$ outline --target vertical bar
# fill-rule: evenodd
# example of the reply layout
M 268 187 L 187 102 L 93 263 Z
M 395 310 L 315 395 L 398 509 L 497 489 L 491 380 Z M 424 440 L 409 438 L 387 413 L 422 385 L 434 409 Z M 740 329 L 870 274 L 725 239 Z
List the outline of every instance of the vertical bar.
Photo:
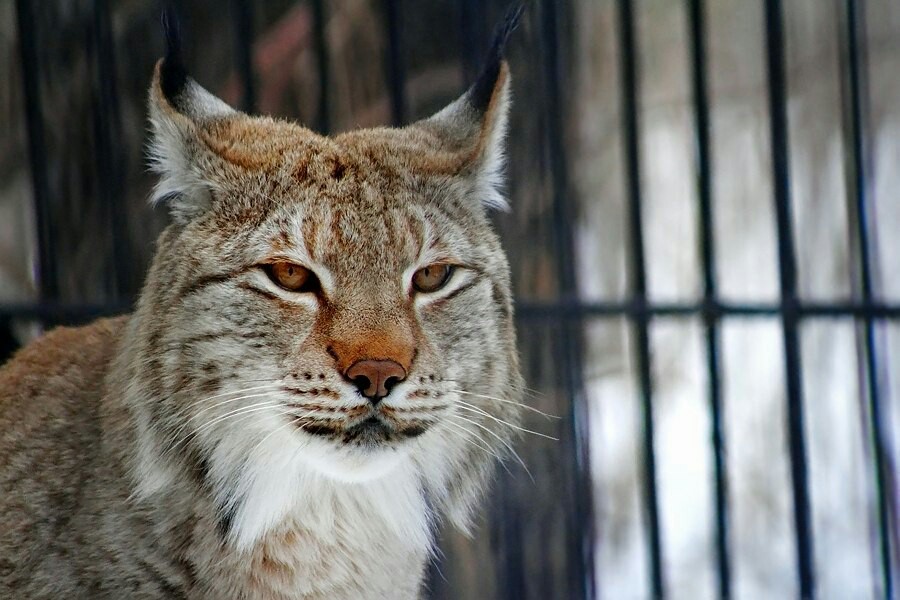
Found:
M 802 381 L 802 370 L 799 339 L 799 322 L 793 228 L 790 201 L 788 128 L 783 17 L 780 0 L 765 0 L 767 61 L 769 82 L 768 91 L 773 168 L 773 192 L 777 222 L 780 289 L 783 308 L 781 313 L 785 359 L 785 374 L 787 390 L 787 413 L 796 540 L 797 563 L 800 597 L 806 599 L 815 597 L 813 530 L 812 532 L 805 440 Z
M 389 89 L 391 104 L 392 123 L 396 126 L 404 125 L 406 117 L 405 88 L 405 70 L 402 55 L 402 41 L 400 23 L 400 0 L 384 0 L 385 20 L 388 42 L 388 63 Z
M 111 23 L 107 0 L 94 0 L 92 7 L 92 23 L 89 47 L 92 55 L 94 76 L 91 88 L 92 117 L 96 142 L 96 178 L 98 185 L 98 200 L 104 205 L 110 234 L 110 259 L 113 264 L 107 284 L 112 298 L 119 298 L 127 290 L 132 267 L 129 249 L 125 239 L 127 225 L 122 190 L 123 156 L 121 151 L 115 150 L 121 139 L 121 127 Z
M 51 199 L 48 184 L 47 161 L 44 140 L 44 128 L 40 90 L 39 63 L 37 52 L 37 37 L 31 0 L 16 0 L 16 9 L 23 88 L 23 97 L 28 135 L 29 157 L 33 189 L 38 251 L 37 280 L 42 300 L 52 300 L 58 298 L 59 290 L 52 245 L 55 236 L 50 207 Z
M 642 199 L 640 181 L 640 146 L 638 71 L 634 16 L 631 0 L 622 0 L 619 4 L 619 44 L 622 96 L 623 137 L 626 168 L 626 181 L 629 203 L 629 219 L 631 255 L 632 301 L 643 310 L 647 304 L 647 294 L 642 220 Z M 636 356 L 641 397 L 643 429 L 644 493 L 645 510 L 648 527 L 648 546 L 650 563 L 651 593 L 654 598 L 664 598 L 665 592 L 662 552 L 662 538 L 658 506 L 654 427 L 649 335 L 649 313 L 640 309 L 635 316 Z
M 704 288 L 704 306 L 703 313 L 705 329 L 711 427 L 715 490 L 715 534 L 717 557 L 717 580 L 719 597 L 724 600 L 731 598 L 731 575 L 728 528 L 728 495 L 720 373 L 718 312 L 716 308 L 717 297 L 712 208 L 712 180 L 709 108 L 708 97 L 704 5 L 703 0 L 688 0 L 688 14 L 691 40 L 692 80 L 696 136 L 697 182 L 700 224 L 700 239 Z
M 323 0 L 312 0 L 314 23 L 314 41 L 317 57 L 317 64 L 319 84 L 319 93 L 317 115 L 317 130 L 323 134 L 328 134 L 331 128 L 330 115 L 329 56 L 326 35 L 326 21 L 325 9 Z
M 13 334 L 12 329 L 13 319 L 0 316 L 0 366 L 2 366 L 13 354 L 18 348 L 19 344 Z
M 868 209 L 867 156 L 864 135 L 867 127 L 865 70 L 867 65 L 865 45 L 866 35 L 865 10 L 857 0 L 846 0 L 844 16 L 846 51 L 844 61 L 846 72 L 846 93 L 844 101 L 846 135 L 850 138 L 845 146 L 848 150 L 848 187 L 852 197 L 855 222 L 855 239 L 859 257 L 857 282 L 864 305 L 871 304 L 874 294 L 870 237 L 871 215 Z M 891 490 L 890 473 L 886 449 L 889 436 L 889 422 L 884 413 L 881 400 L 881 379 L 878 367 L 874 324 L 871 314 L 867 314 L 862 322 L 864 364 L 868 398 L 871 440 L 873 455 L 881 571 L 880 596 L 886 599 L 894 598 L 893 562 L 891 552 L 891 532 L 895 530 L 891 522 L 891 498 L 895 497 Z
M 460 0 L 461 38 L 461 53 L 463 57 L 463 71 L 466 84 L 471 84 L 477 76 L 482 58 L 482 53 L 487 37 L 487 32 L 485 28 L 487 21 L 484 8 L 486 3 L 482 0 Z
M 237 67 L 242 87 L 241 107 L 243 111 L 250 113 L 254 112 L 256 108 L 256 90 L 253 63 L 253 47 L 254 21 L 253 2 L 249 0 L 233 0 L 233 15 L 235 30 L 235 52 Z
M 574 512 L 569 529 L 569 536 L 578 551 L 575 561 L 569 560 L 569 592 L 567 597 L 591 599 L 596 597 L 596 584 L 594 578 L 594 559 L 595 525 L 593 511 L 592 484 L 589 441 L 590 437 L 587 401 L 583 386 L 583 341 L 579 321 L 565 314 L 561 324 L 561 350 L 563 385 L 572 405 L 569 436 L 574 463 Z M 573 302 L 577 301 L 578 293 L 575 246 L 572 225 L 575 221 L 568 196 L 568 169 L 566 149 L 562 136 L 566 128 L 562 118 L 565 113 L 562 96 L 563 84 L 561 70 L 560 37 L 557 11 L 559 4 L 553 0 L 544 0 L 541 4 L 541 32 L 543 39 L 543 65 L 547 96 L 546 123 L 547 148 L 552 178 L 553 204 L 553 221 L 560 295 L 563 299 Z
M 518 600 L 525 597 L 527 588 L 524 565 L 523 546 L 521 507 L 514 494 L 505 489 L 497 496 L 501 508 L 496 512 L 502 519 L 498 526 L 502 541 L 499 546 L 499 553 L 502 558 L 503 570 L 499 570 L 498 574 L 503 573 L 503 583 L 499 588 L 508 600 Z M 510 483 L 510 489 L 515 489 L 514 484 Z

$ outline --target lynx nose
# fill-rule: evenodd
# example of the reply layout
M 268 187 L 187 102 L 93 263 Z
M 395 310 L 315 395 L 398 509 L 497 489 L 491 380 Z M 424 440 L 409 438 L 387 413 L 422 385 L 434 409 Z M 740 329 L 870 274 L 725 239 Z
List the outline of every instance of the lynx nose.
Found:
M 406 371 L 400 364 L 391 360 L 373 360 L 369 359 L 355 362 L 346 370 L 345 375 L 373 405 L 377 404 L 390 393 L 391 389 L 406 378 Z

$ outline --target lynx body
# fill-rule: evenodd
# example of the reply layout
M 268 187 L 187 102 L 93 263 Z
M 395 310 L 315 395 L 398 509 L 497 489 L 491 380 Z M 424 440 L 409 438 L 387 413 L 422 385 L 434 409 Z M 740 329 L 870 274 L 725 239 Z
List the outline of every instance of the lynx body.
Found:
M 486 68 L 468 93 L 433 117 L 401 129 L 362 130 L 326 138 L 292 123 L 240 114 L 204 90 L 183 72 L 176 37 L 170 33 L 170 54 L 158 64 L 151 87 L 152 157 L 161 177 L 153 198 L 170 206 L 174 221 L 161 235 L 135 314 L 45 334 L 0 369 L 0 598 L 414 598 L 420 594 L 435 523 L 444 518 L 465 529 L 497 457 L 506 454 L 521 405 L 507 262 L 486 213 L 504 203 L 498 189 L 508 100 L 508 74 L 501 51 L 513 20 L 501 31 Z

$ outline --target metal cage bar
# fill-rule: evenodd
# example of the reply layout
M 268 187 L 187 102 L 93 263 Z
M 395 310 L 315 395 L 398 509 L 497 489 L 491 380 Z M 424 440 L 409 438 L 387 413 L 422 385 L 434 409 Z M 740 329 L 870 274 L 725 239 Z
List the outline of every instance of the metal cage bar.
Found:
M 703 0 L 688 0 L 688 13 L 695 126 L 697 189 L 703 281 L 703 316 L 705 335 L 714 483 L 716 564 L 719 597 L 725 600 L 731 597 L 731 572 L 729 542 L 729 514 L 726 455 L 721 386 L 720 339 L 718 315 L 714 309 L 717 293 L 715 270 L 715 243 L 713 231 L 712 197 L 711 132 L 708 97 L 705 29 Z
M 327 135 L 331 130 L 331 123 L 330 106 L 331 100 L 329 80 L 329 56 L 326 32 L 327 17 L 323 0 L 312 0 L 312 4 L 314 24 L 314 43 L 317 59 L 317 64 L 319 87 L 319 93 L 316 122 L 318 131 Z
M 720 319 L 727 317 L 779 317 L 785 310 L 785 303 L 734 303 L 715 299 L 710 302 L 640 302 L 633 299 L 622 301 L 540 303 L 524 301 L 517 302 L 517 316 L 530 319 L 541 318 L 562 312 L 572 318 L 627 316 L 632 319 L 641 314 L 657 317 L 684 317 L 703 316 L 703 312 L 710 313 Z M 896 320 L 900 317 L 900 305 L 877 302 L 864 303 L 847 301 L 833 302 L 805 302 L 797 301 L 793 308 L 801 318 L 835 318 L 848 317 Z
M 467 86 L 474 82 L 476 78 L 483 59 L 483 51 L 489 36 L 487 29 L 488 20 L 485 13 L 486 3 L 482 0 L 459 0 L 460 38 L 461 42 L 460 47 L 464 77 Z
M 558 302 L 539 302 L 519 301 L 516 305 L 516 317 L 521 320 L 561 319 L 578 320 L 593 318 L 633 318 L 642 313 L 649 317 L 688 318 L 702 317 L 705 312 L 712 312 L 718 319 L 729 318 L 765 318 L 778 317 L 784 310 L 782 304 L 758 303 L 731 303 L 715 301 L 708 305 L 704 303 L 639 303 L 631 300 L 621 301 L 581 303 L 563 300 Z M 125 302 L 99 303 L 72 303 L 48 301 L 28 303 L 10 303 L 0 304 L 0 318 L 37 319 L 51 319 L 57 314 L 63 319 L 120 314 L 131 310 L 132 306 Z M 797 314 L 805 319 L 840 319 L 844 318 L 900 321 L 900 304 L 845 302 L 827 303 L 797 302 L 796 307 Z
M 50 206 L 52 201 L 48 184 L 48 174 L 40 84 L 40 69 L 37 51 L 38 42 L 32 3 L 28 0 L 16 0 L 16 11 L 20 58 L 20 66 L 23 82 L 23 98 L 28 138 L 29 158 L 32 182 L 32 190 L 36 223 L 38 264 L 36 277 L 39 287 L 41 299 L 45 301 L 58 298 L 59 293 L 58 278 L 55 265 L 53 242 L 56 229 L 51 217 L 52 212 Z
M 392 122 L 396 127 L 405 124 L 407 113 L 405 93 L 406 75 L 402 52 L 403 44 L 400 20 L 401 0 L 384 0 L 385 23 L 386 33 L 388 40 L 387 66 Z
M 859 259 L 857 272 L 859 293 L 863 302 L 871 302 L 874 296 L 870 227 L 872 217 L 869 207 L 869 197 L 867 181 L 867 153 L 864 138 L 866 130 L 866 97 L 867 93 L 865 40 L 866 31 L 864 6 L 855 0 L 846 0 L 843 13 L 845 50 L 843 57 L 845 81 L 843 103 L 848 154 L 847 168 L 848 190 L 851 195 L 854 212 L 856 242 Z M 868 403 L 878 528 L 878 545 L 881 567 L 881 596 L 887 599 L 894 598 L 893 563 L 891 549 L 891 532 L 895 530 L 891 517 L 891 497 L 886 439 L 889 421 L 885 416 L 882 404 L 881 387 L 875 336 L 875 323 L 869 314 L 862 319 L 863 356 Z
M 790 178 L 784 36 L 784 26 L 781 2 L 777 0 L 766 0 L 765 7 L 766 35 L 766 55 L 769 81 L 768 96 L 773 176 L 773 196 L 776 216 L 780 291 L 783 305 L 781 313 L 784 353 L 792 492 L 794 512 L 797 564 L 800 596 L 805 599 L 815 597 L 815 587 L 813 535 L 809 496 L 803 400 L 801 353 L 799 334 L 800 313 L 797 309 L 797 287 L 796 262 L 790 200 Z
M 241 105 L 243 111 L 250 113 L 254 112 L 256 108 L 256 90 L 253 60 L 254 14 L 253 2 L 249 0 L 233 0 L 233 12 L 235 43 L 235 61 L 242 88 Z
M 570 534 L 578 559 L 569 564 L 569 592 L 572 597 L 594 598 L 596 594 L 594 575 L 594 537 L 595 527 L 593 509 L 587 400 L 583 384 L 583 345 L 582 330 L 579 324 L 562 319 L 560 326 L 562 384 L 571 403 L 570 433 L 571 453 L 575 461 L 574 478 L 574 501 L 575 513 L 570 519 Z M 547 126 L 545 131 L 552 182 L 552 220 L 556 246 L 556 269 L 560 296 L 569 299 L 577 299 L 578 292 L 575 243 L 572 228 L 575 213 L 568 196 L 568 171 L 566 146 L 562 137 L 564 132 L 562 91 L 563 87 L 560 61 L 558 3 L 552 0 L 541 2 L 544 76 L 548 89 L 546 111 Z
M 94 75 L 91 87 L 91 106 L 96 144 L 96 169 L 95 176 L 98 183 L 98 199 L 104 206 L 110 233 L 110 260 L 114 264 L 107 279 L 107 292 L 114 299 L 125 294 L 130 283 L 131 258 L 127 242 L 123 237 L 127 230 L 125 208 L 121 199 L 123 171 L 122 153 L 116 149 L 121 129 L 120 113 L 111 20 L 107 0 L 95 0 L 92 4 L 92 19 L 91 34 L 88 40 L 88 55 L 93 58 Z
M 647 306 L 647 293 L 642 216 L 642 196 L 640 182 L 640 146 L 638 50 L 635 33 L 635 22 L 631 0 L 621 0 L 618 13 L 620 74 L 622 90 L 621 103 L 624 150 L 629 214 L 632 300 L 637 307 Z M 651 358 L 649 334 L 649 312 L 641 311 L 634 313 L 633 318 L 643 426 L 644 496 L 645 510 L 648 527 L 648 548 L 650 563 L 650 582 L 652 595 L 658 599 L 665 596 L 662 550 L 662 535 L 659 516 L 656 467 Z

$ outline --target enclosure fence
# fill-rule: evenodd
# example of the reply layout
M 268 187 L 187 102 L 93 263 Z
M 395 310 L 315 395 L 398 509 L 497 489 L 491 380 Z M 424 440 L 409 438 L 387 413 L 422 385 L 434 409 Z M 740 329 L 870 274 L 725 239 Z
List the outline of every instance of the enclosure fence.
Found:
M 549 86 L 547 142 L 549 150 L 560 301 L 517 303 L 519 321 L 558 323 L 563 337 L 560 365 L 565 391 L 573 404 L 571 457 L 577 466 L 576 521 L 582 525 L 570 541 L 579 548 L 571 568 L 573 597 L 594 598 L 594 529 L 587 408 L 583 376 L 582 328 L 587 319 L 625 317 L 633 329 L 642 414 L 643 505 L 652 596 L 666 597 L 663 543 L 658 504 L 654 425 L 654 390 L 649 336 L 650 322 L 659 317 L 701 318 L 704 327 L 714 482 L 714 523 L 718 596 L 733 597 L 726 433 L 723 423 L 721 328 L 725 319 L 779 318 L 782 331 L 798 589 L 803 599 L 816 597 L 815 550 L 808 479 L 799 327 L 810 319 L 849 319 L 856 323 L 866 384 L 872 480 L 875 484 L 880 572 L 877 595 L 895 598 L 898 556 L 894 537 L 898 527 L 896 487 L 886 447 L 886 390 L 878 342 L 879 326 L 888 320 L 900 322 L 900 306 L 879 300 L 873 282 L 872 206 L 867 136 L 866 24 L 863 0 L 842 1 L 842 105 L 849 191 L 854 201 L 852 219 L 856 264 L 855 299 L 841 302 L 805 302 L 798 297 L 794 232 L 792 226 L 787 101 L 789 82 L 785 67 L 784 8 L 779 0 L 764 0 L 774 210 L 776 214 L 780 301 L 769 303 L 725 301 L 718 295 L 713 232 L 715 158 L 712 152 L 704 0 L 686 0 L 692 81 L 696 176 L 703 289 L 699 302 L 654 303 L 648 300 L 642 209 L 638 47 L 633 1 L 617 1 L 622 125 L 629 211 L 631 295 L 626 301 L 588 302 L 579 298 L 573 226 L 575 209 L 567 194 L 567 155 L 563 137 L 559 5 L 550 0 L 529 3 L 528 19 L 537 20 L 544 53 L 535 59 Z M 97 63 L 91 101 L 96 120 L 101 199 L 108 212 L 115 262 L 112 268 L 109 304 L 75 304 L 59 302 L 53 233 L 64 225 L 52 220 L 44 124 L 41 112 L 40 65 L 32 1 L 15 0 L 36 227 L 39 299 L 33 303 L 0 305 L 0 324 L 22 319 L 54 324 L 85 321 L 91 317 L 129 311 L 132 300 L 116 292 L 116 282 L 130 265 L 117 200 L 122 185 L 115 149 L 119 113 L 108 0 L 94 0 L 90 55 Z M 386 70 L 394 123 L 403 124 L 408 116 L 405 95 L 404 43 L 400 21 L 405 0 L 383 0 L 388 45 Z M 229 8 L 233 14 L 236 66 L 242 79 L 243 109 L 252 110 L 256 103 L 252 57 L 254 3 L 250 0 L 233 0 Z M 324 33 L 324 0 L 312 0 L 321 89 L 317 129 L 329 132 L 328 57 Z M 480 0 L 460 0 L 462 39 L 477 48 L 485 10 Z

